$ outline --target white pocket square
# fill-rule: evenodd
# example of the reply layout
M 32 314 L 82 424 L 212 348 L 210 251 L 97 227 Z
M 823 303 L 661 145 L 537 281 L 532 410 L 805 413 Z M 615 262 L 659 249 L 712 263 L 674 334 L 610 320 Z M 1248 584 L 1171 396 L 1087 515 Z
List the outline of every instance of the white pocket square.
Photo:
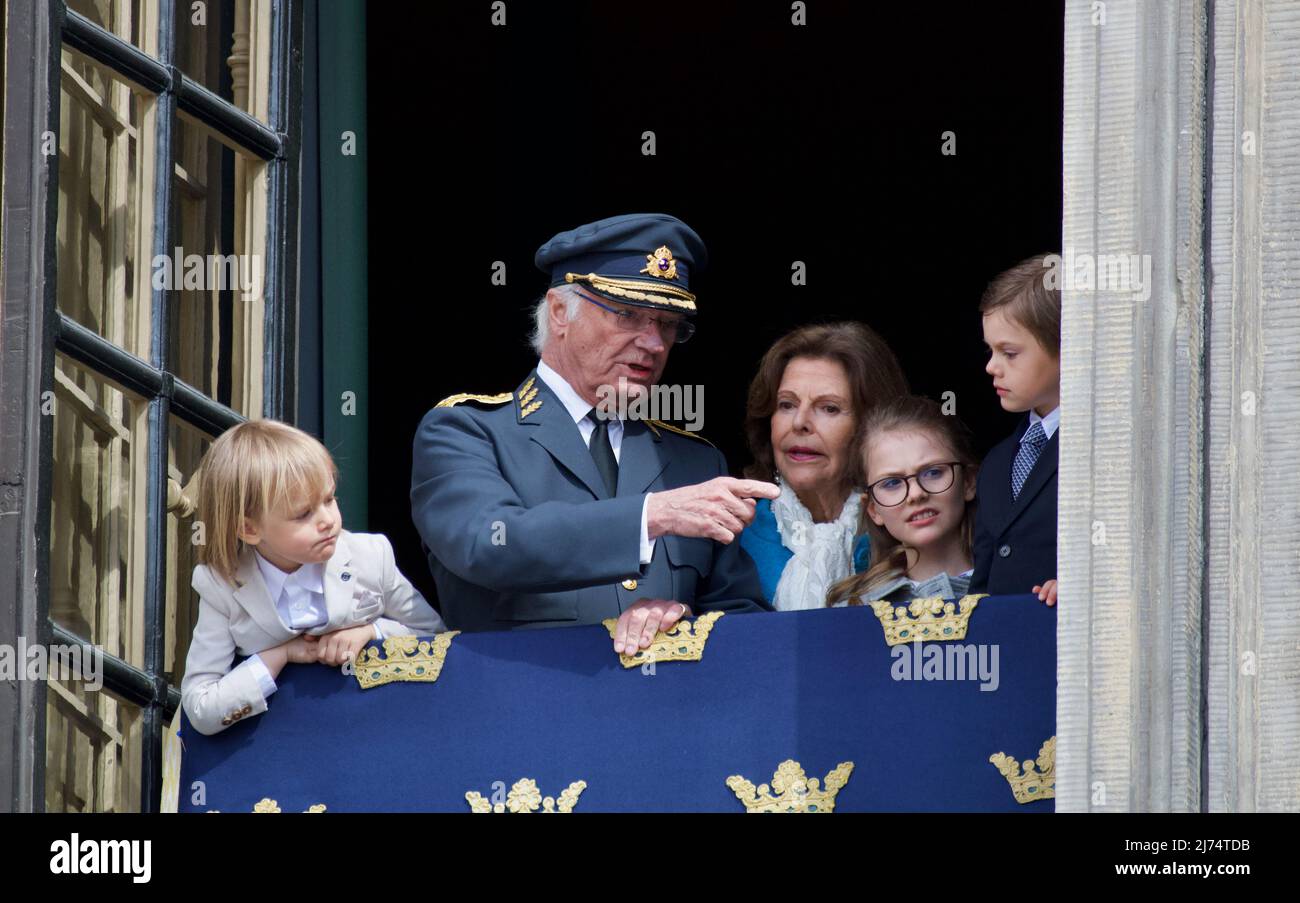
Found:
M 383 609 L 383 598 L 381 594 L 370 590 L 358 590 L 354 595 L 353 616 L 359 618 L 365 618 Z

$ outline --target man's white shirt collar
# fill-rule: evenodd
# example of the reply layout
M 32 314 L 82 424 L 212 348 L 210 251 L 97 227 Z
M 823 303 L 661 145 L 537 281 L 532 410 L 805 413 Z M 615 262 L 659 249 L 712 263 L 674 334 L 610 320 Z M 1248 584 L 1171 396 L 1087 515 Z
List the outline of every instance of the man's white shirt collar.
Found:
M 591 410 L 594 406 L 583 399 L 566 380 L 544 362 L 539 360 L 536 368 L 538 375 L 559 399 L 575 423 L 581 421 Z
M 1036 411 L 1031 409 L 1030 414 L 1030 427 L 1037 422 L 1041 422 L 1046 437 L 1050 440 L 1059 426 L 1060 416 L 1060 404 L 1045 417 L 1039 416 Z
M 595 428 L 595 421 L 589 415 L 595 406 L 584 400 L 563 377 L 539 359 L 537 369 L 538 375 L 557 396 L 577 426 L 584 444 L 589 444 Z M 608 435 L 616 460 L 621 462 L 621 441 L 624 434 L 622 421 L 616 418 L 608 421 Z
M 539 360 L 536 369 L 538 376 L 552 391 L 563 405 L 579 429 L 580 437 L 585 445 L 589 445 L 595 426 L 594 421 L 587 416 L 595 406 L 588 403 L 575 391 L 567 381 L 543 361 Z M 648 506 L 650 493 L 646 493 L 641 512 L 639 551 L 640 562 L 644 565 L 650 563 L 657 540 L 651 541 L 648 537 Z M 621 462 L 621 444 L 624 433 L 623 422 L 617 418 L 608 423 L 608 436 L 616 461 Z

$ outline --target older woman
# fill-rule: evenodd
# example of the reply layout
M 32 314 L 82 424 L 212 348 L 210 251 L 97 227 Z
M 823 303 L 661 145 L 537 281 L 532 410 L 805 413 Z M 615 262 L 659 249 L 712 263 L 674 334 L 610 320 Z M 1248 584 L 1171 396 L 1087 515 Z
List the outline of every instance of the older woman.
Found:
M 906 380 L 892 351 L 877 333 L 861 323 L 847 322 L 800 327 L 780 338 L 763 357 L 749 390 L 745 430 L 754 462 L 745 471 L 748 478 L 778 482 L 782 492 L 776 500 L 758 500 L 754 520 L 739 540 L 756 564 L 766 599 L 778 610 L 822 609 L 830 585 L 866 567 L 870 557 L 866 533 L 859 536 L 860 464 L 856 448 L 857 426 L 871 407 L 908 392 Z

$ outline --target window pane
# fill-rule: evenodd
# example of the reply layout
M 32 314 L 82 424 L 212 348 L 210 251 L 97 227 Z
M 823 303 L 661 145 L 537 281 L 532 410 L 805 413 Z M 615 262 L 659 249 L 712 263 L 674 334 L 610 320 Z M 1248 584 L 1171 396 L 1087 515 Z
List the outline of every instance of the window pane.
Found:
M 143 19 L 145 5 L 143 0 L 131 0 L 127 3 L 120 0 L 67 0 L 67 7 L 108 31 L 151 53 L 156 54 L 151 27 Z
M 177 2 L 175 6 L 176 64 L 184 74 L 231 104 L 265 122 L 267 117 L 271 3 L 248 0 L 209 0 L 203 3 Z
M 145 522 L 146 406 L 139 399 L 61 355 L 56 355 L 50 562 L 50 616 L 54 622 L 136 666 L 143 667 L 143 563 L 145 548 Z
M 171 371 L 190 385 L 246 416 L 261 415 L 263 361 L 266 165 L 232 151 L 200 126 L 179 117 L 174 142 L 176 153 L 173 198 L 173 221 L 179 252 L 173 252 L 173 290 L 169 318 Z
M 85 681 L 59 681 L 52 673 L 48 685 L 46 733 L 46 809 L 50 812 L 137 812 L 141 810 L 141 792 L 143 724 L 142 710 L 104 689 L 91 690 Z
M 211 444 L 212 437 L 173 416 L 170 423 L 166 546 L 168 567 L 168 584 L 166 597 L 164 674 L 169 683 L 179 686 L 192 633 L 198 614 L 198 595 L 191 588 L 192 571 L 198 562 L 198 541 L 207 538 L 196 533 L 197 475 L 202 458 Z
M 153 100 L 133 92 L 127 85 L 81 55 L 65 48 L 62 53 L 57 232 L 57 298 L 60 311 L 113 343 L 141 357 L 148 356 L 151 303 L 148 260 L 152 228 L 152 208 Z

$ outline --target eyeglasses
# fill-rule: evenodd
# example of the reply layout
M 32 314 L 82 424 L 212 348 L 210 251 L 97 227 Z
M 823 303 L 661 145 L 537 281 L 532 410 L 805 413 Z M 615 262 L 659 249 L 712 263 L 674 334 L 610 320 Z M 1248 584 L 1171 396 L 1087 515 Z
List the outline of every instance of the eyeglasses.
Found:
M 870 495 L 877 505 L 885 507 L 894 507 L 906 500 L 909 492 L 909 481 L 915 478 L 922 491 L 932 494 L 944 492 L 952 486 L 955 476 L 955 468 L 962 466 L 960 462 L 933 463 L 915 474 L 904 476 L 888 476 L 874 482 L 867 487 Z
M 579 292 L 580 296 L 591 303 L 615 315 L 618 328 L 623 331 L 637 333 L 644 331 L 648 323 L 654 323 L 663 341 L 678 344 L 686 342 L 695 332 L 695 324 L 682 317 L 666 319 L 640 311 L 615 309 L 599 302 L 583 293 Z

